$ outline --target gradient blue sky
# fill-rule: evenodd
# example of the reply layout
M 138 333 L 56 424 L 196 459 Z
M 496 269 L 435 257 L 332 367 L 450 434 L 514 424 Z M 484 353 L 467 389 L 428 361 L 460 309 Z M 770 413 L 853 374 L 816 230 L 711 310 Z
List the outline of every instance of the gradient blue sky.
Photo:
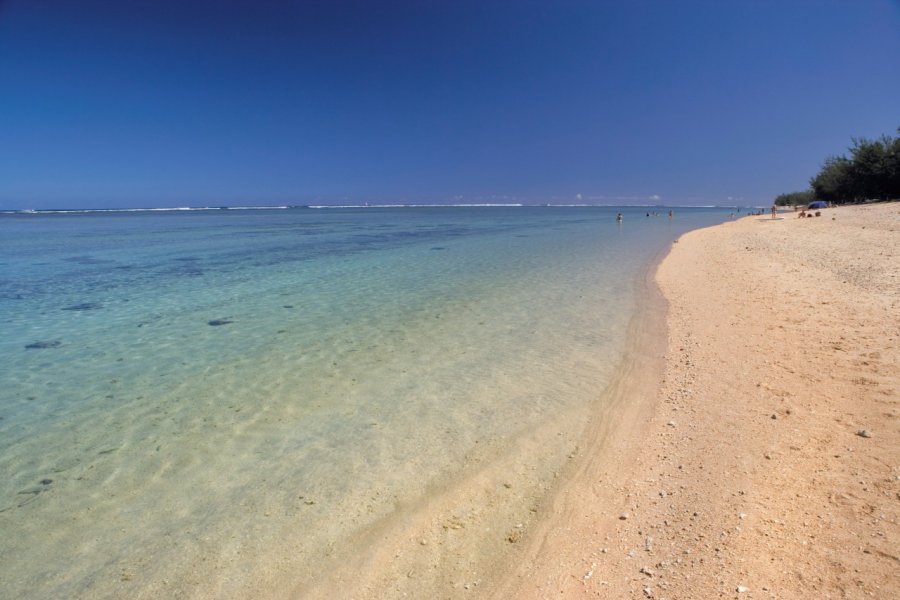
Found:
M 483 202 L 487 201 L 702 204 L 768 204 L 777 193 L 803 189 L 827 155 L 844 153 L 852 136 L 893 135 L 900 124 L 900 2 L 887 0 L 529 1 L 480 0 L 374 1 L 0 0 L 0 208 L 34 208 L 371 202 Z

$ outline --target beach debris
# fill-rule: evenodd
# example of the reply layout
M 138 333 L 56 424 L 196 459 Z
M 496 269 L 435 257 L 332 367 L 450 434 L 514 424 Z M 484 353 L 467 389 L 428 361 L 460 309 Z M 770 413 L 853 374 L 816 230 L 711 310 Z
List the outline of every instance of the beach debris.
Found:
M 592 577 L 597 564 L 596 562 L 593 562 L 589 571 L 588 570 L 584 576 L 583 575 L 583 580 L 586 581 Z
M 630 516 L 628 512 L 623 512 L 625 513 L 620 514 L 619 519 L 622 520 L 627 520 L 629 517 Z
M 31 343 L 26 345 L 24 349 L 43 349 L 56 348 L 61 346 L 61 341 L 57 340 L 53 340 L 49 341 L 40 341 Z
M 652 551 L 653 543 L 654 541 L 652 536 L 648 536 L 645 540 L 645 551 L 649 552 Z
M 654 573 L 650 567 L 644 566 L 640 569 L 640 573 L 641 573 L 650 577 L 653 577 Z
M 40 482 L 41 485 L 49 485 L 54 482 L 52 481 L 54 480 L 47 478 L 43 479 Z
M 213 326 L 220 326 L 229 324 L 234 322 L 226 317 L 222 319 L 215 319 L 208 321 L 208 325 Z
M 676 422 L 671 420 L 666 424 L 671 427 L 676 427 Z
M 650 586 L 646 586 L 643 588 L 643 592 L 647 598 L 654 596 L 653 595 L 652 589 Z
M 857 431 L 856 435 L 860 437 L 866 438 L 870 438 L 872 437 L 872 433 L 868 430 L 864 429 Z
M 738 585 L 736 589 L 736 592 L 739 593 L 745 593 L 749 591 L 748 588 L 742 585 Z

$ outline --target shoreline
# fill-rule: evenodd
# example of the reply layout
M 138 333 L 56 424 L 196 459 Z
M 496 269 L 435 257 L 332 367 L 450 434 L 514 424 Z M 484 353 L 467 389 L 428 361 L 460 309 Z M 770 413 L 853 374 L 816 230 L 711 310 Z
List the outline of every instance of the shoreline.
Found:
M 896 267 L 900 251 L 900 203 L 829 208 L 817 219 L 747 217 L 684 235 L 658 267 L 655 278 L 668 302 L 664 377 L 649 400 L 640 397 L 603 443 L 583 449 L 590 456 L 555 495 L 556 514 L 536 531 L 515 570 L 497 590 L 496 598 L 879 597 L 900 597 L 897 548 L 900 543 L 900 356 L 900 283 Z
M 636 308 L 628 321 L 626 341 L 621 359 L 604 391 L 592 401 L 594 408 L 569 457 L 550 486 L 524 490 L 530 509 L 512 510 L 522 499 L 511 502 L 503 483 L 516 468 L 519 446 L 555 442 L 535 431 L 507 450 L 493 456 L 478 469 L 448 482 L 367 530 L 354 540 L 354 546 L 371 548 L 368 552 L 350 558 L 316 581 L 293 589 L 292 595 L 307 598 L 332 598 L 338 589 L 358 599 L 417 597 L 454 598 L 521 598 L 513 572 L 543 550 L 548 536 L 555 536 L 569 528 L 559 528 L 560 514 L 573 518 L 585 508 L 583 498 L 570 499 L 571 489 L 597 469 L 610 469 L 606 450 L 633 458 L 637 449 L 631 442 L 646 433 L 645 419 L 655 410 L 653 403 L 663 370 L 665 301 L 655 281 L 656 270 L 670 249 L 671 244 L 654 256 L 634 278 Z M 459 522 L 460 528 L 481 528 L 505 532 L 487 544 L 484 539 L 475 546 L 463 536 L 455 543 L 448 534 L 448 516 L 467 513 Z M 604 507 L 613 498 L 609 490 L 595 490 L 598 507 Z M 444 571 L 434 572 L 435 564 L 443 564 Z M 469 573 L 470 583 L 461 583 Z M 637 394 L 642 401 L 632 401 Z M 414 547 L 418 555 L 409 552 Z
M 539 523 L 519 552 L 513 569 L 500 579 L 487 597 L 501 598 L 598 597 L 596 593 L 588 593 L 590 579 L 604 580 L 599 568 L 613 543 L 609 525 L 627 510 L 626 496 L 630 496 L 621 485 L 630 475 L 629 466 L 639 458 L 642 441 L 650 435 L 652 421 L 658 411 L 657 396 L 664 379 L 666 362 L 668 304 L 657 282 L 657 272 L 677 242 L 677 239 L 650 261 L 635 281 L 637 306 L 629 323 L 625 352 L 613 378 L 596 400 L 597 409 L 582 434 L 578 455 L 568 466 L 557 487 L 548 497 L 551 514 Z M 610 599 L 620 597 L 608 590 Z

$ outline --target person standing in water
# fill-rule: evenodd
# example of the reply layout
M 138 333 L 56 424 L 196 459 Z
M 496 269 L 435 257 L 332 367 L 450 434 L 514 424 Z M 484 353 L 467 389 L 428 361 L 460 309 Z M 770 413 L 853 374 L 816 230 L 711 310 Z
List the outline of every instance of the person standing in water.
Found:
M 617 222 L 620 223 L 623 221 L 623 216 L 621 212 L 617 214 L 616 219 Z

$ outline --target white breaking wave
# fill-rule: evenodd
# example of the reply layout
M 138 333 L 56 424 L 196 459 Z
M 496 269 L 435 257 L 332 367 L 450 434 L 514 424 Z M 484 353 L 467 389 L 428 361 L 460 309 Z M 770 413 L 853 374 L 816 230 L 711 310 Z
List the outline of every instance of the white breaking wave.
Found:
M 249 206 L 227 207 L 159 207 L 129 208 L 76 209 L 29 209 L 14 211 L 2 211 L 6 214 L 68 214 L 101 213 L 144 212 L 168 212 L 201 211 L 238 210 L 268 210 L 289 209 L 291 206 L 283 205 L 277 206 Z
M 348 209 L 371 208 L 440 208 L 463 207 L 523 207 L 525 204 L 517 203 L 470 203 L 468 204 L 373 204 L 351 205 L 309 205 L 308 208 L 313 209 Z

